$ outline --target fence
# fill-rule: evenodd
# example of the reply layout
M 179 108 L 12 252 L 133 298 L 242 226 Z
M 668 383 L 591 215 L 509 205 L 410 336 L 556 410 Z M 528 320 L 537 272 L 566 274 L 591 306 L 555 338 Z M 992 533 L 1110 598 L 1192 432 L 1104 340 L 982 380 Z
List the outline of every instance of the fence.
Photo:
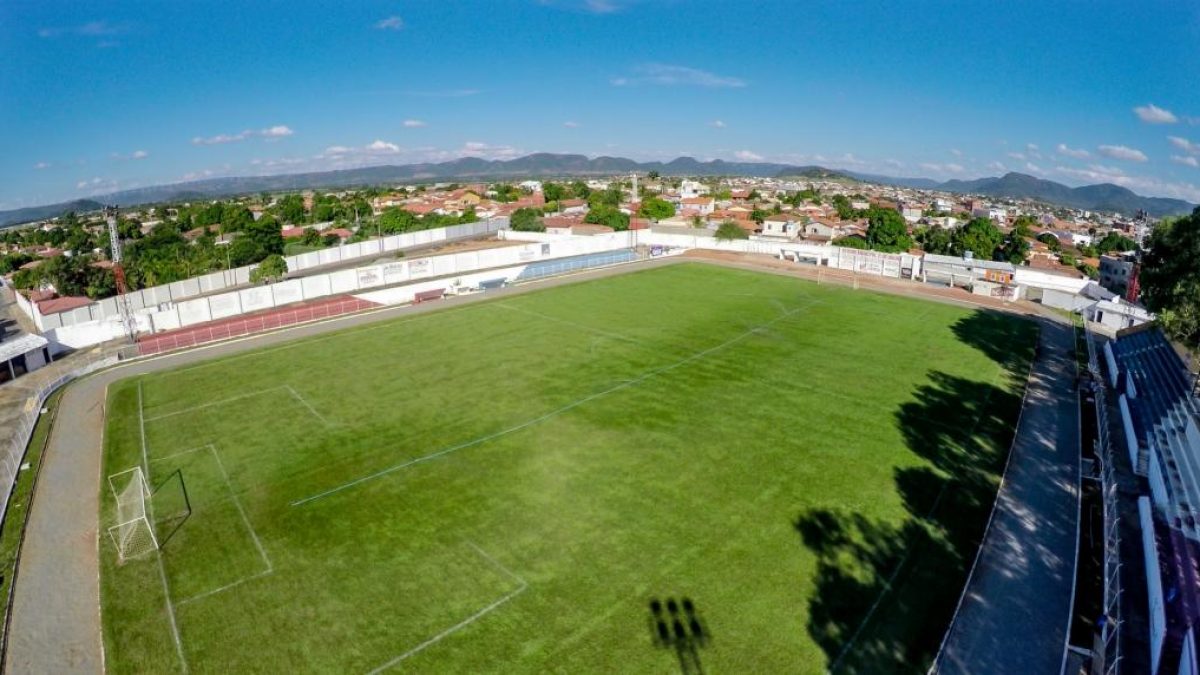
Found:
M 0 458 L 0 522 L 5 517 L 9 499 L 28 445 L 46 399 L 59 387 L 72 380 L 117 362 L 117 355 L 103 354 L 91 358 L 37 389 L 32 396 L 28 398 L 24 409 L 13 426 L 7 447 Z
M 290 273 L 441 243 L 491 234 L 507 226 L 508 218 L 495 218 L 479 222 L 396 235 L 328 248 L 285 258 Z M 250 274 L 256 264 L 215 272 L 171 283 L 130 292 L 125 296 L 132 311 L 137 311 L 221 291 L 250 283 Z M 42 316 L 27 302 L 21 303 L 21 308 L 32 317 L 42 331 L 121 316 L 117 300 L 114 296 L 74 310 Z
M 196 346 L 207 343 L 261 332 L 361 311 L 379 305 L 357 298 L 347 298 L 341 300 L 320 303 L 288 310 L 282 310 L 231 320 L 213 325 L 198 326 L 162 335 L 149 335 L 138 342 L 138 354 L 144 356 Z
M 1121 651 L 1120 636 L 1121 624 L 1120 545 L 1117 485 L 1115 474 L 1108 415 L 1107 388 L 1100 366 L 1094 335 L 1083 321 L 1088 355 L 1088 369 L 1091 373 L 1097 419 L 1097 434 L 1095 454 L 1101 464 L 1100 473 L 1103 519 L 1103 599 L 1104 621 L 1101 631 L 1102 656 L 1105 675 L 1118 675 L 1120 671 Z

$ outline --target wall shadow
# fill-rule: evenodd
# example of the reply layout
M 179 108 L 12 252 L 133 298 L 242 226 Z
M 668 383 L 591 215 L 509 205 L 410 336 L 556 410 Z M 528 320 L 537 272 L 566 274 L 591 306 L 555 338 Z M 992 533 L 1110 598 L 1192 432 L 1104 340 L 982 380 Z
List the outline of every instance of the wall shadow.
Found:
M 804 545 L 817 556 L 816 591 L 810 602 L 808 632 L 826 653 L 831 673 L 924 673 L 938 649 L 982 537 L 1011 442 L 1021 399 L 1016 383 L 1023 383 L 1033 351 L 1032 324 L 989 312 L 975 312 L 952 326 L 957 338 L 983 351 L 1008 374 L 993 383 L 982 383 L 934 370 L 916 387 L 911 400 L 897 408 L 894 419 L 910 451 L 926 461 L 924 466 L 896 468 L 893 480 L 909 517 L 900 525 L 854 512 L 819 509 L 801 513 L 793 523 Z

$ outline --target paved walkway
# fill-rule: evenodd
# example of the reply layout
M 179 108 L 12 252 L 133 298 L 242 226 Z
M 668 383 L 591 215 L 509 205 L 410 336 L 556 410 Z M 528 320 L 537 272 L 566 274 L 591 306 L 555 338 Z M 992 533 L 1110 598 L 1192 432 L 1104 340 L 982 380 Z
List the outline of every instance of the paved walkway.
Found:
M 1014 673 L 1034 675 L 1059 673 L 1062 666 L 1073 596 L 1079 497 L 1078 407 L 1074 387 L 1075 378 L 1074 335 L 1070 326 L 1043 320 L 1039 357 L 1034 365 L 1010 462 L 986 539 L 935 669 L 944 674 L 981 674 Z
M 682 262 L 681 258 L 667 258 L 579 273 L 497 290 L 413 306 L 394 307 L 362 313 L 123 364 L 72 383 L 61 401 L 57 424 L 52 430 L 31 512 L 15 588 L 14 609 L 5 666 L 12 673 L 99 673 L 103 671 L 98 574 L 100 462 L 106 386 L 120 379 L 197 362 L 363 324 L 478 302 L 553 286 Z M 955 300 L 925 293 L 926 285 L 900 281 L 910 295 L 971 305 L 978 297 L 959 291 Z M 1018 302 L 1007 310 L 1021 312 L 1031 309 Z M 1059 631 L 1065 630 L 1065 614 Z M 903 292 L 894 287 L 886 292 Z

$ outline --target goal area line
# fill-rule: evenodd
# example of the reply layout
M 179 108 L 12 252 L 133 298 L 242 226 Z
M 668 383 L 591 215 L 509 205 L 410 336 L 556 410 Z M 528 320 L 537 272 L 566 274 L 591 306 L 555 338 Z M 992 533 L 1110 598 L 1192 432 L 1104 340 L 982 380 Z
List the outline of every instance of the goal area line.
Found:
M 667 365 L 652 369 L 635 378 L 623 381 L 606 389 L 594 393 L 536 417 L 486 436 L 481 437 L 437 451 L 433 453 L 405 461 L 361 477 L 324 491 L 290 502 L 290 506 L 300 506 L 322 499 L 424 462 L 434 460 L 464 449 L 470 448 L 523 430 L 549 420 L 595 400 L 634 386 L 694 362 L 702 361 L 713 354 L 736 344 L 784 320 L 792 317 L 820 301 L 813 301 L 802 305 L 763 324 L 752 327 L 721 343 L 690 355 Z

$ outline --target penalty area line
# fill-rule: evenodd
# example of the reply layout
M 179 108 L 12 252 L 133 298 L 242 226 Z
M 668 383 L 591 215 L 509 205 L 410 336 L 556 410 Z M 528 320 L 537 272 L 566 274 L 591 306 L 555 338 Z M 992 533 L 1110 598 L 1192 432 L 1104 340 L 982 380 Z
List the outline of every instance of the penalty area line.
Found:
M 633 379 L 624 381 L 608 388 L 594 393 L 532 419 L 483 437 L 478 438 L 400 463 L 316 494 L 290 502 L 290 506 L 299 506 L 318 500 L 421 463 L 433 460 L 528 428 L 618 391 L 634 386 L 660 375 L 705 358 L 739 342 L 809 307 L 811 303 L 799 307 L 762 325 L 753 327 L 724 342 L 669 364 L 651 370 Z

